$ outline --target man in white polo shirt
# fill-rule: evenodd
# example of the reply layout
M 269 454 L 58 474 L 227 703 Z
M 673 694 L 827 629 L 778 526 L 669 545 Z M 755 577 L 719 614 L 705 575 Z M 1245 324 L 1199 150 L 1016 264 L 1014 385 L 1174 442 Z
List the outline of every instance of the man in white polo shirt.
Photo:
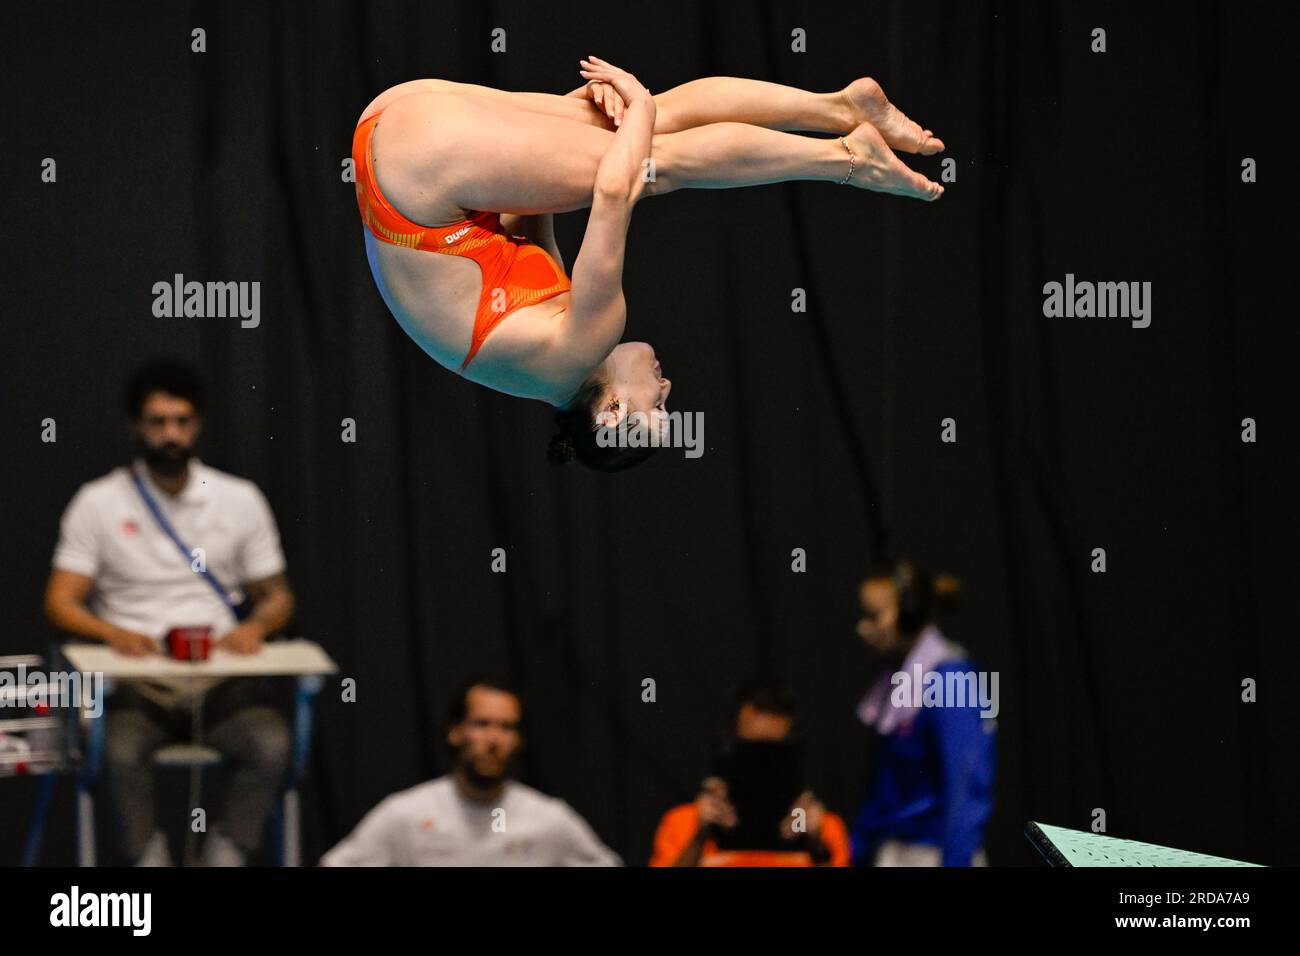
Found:
M 267 501 L 255 484 L 205 465 L 193 455 L 204 407 L 202 382 L 187 364 L 154 361 L 134 374 L 123 395 L 137 457 L 131 463 L 80 487 L 64 513 L 46 596 L 46 616 L 60 630 L 105 642 L 126 655 L 164 653 L 163 637 L 174 627 L 210 627 L 215 646 L 234 653 L 256 653 L 266 637 L 287 624 L 293 609 L 277 528 Z M 205 840 L 204 861 L 210 865 L 239 865 L 258 848 L 264 823 L 286 773 L 291 741 L 286 720 L 268 701 L 266 682 L 252 677 L 212 681 L 124 682 L 109 701 L 106 731 L 106 775 L 122 825 L 124 850 L 138 865 L 171 865 L 165 835 L 157 829 L 152 774 L 152 753 L 170 741 L 190 739 L 197 714 L 204 742 L 223 753 L 232 769 L 225 807 Z
M 509 763 L 523 746 L 521 701 L 505 682 L 477 677 L 466 682 L 454 700 L 447 739 L 456 757 L 452 773 L 385 798 L 363 818 L 353 832 L 321 859 L 322 866 L 617 866 L 622 862 L 568 804 L 508 778 Z

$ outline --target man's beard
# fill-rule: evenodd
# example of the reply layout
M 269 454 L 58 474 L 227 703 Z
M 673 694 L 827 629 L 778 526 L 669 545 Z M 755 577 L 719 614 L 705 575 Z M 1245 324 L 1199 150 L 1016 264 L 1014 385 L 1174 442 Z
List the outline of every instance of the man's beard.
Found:
M 192 449 L 173 443 L 169 443 L 155 447 L 142 440 L 137 440 L 136 445 L 139 454 L 152 472 L 169 477 L 175 477 L 184 473 L 193 454 Z
M 504 767 L 498 774 L 484 774 L 479 771 L 472 760 L 465 756 L 458 755 L 458 761 L 460 769 L 466 780 L 473 788 L 481 790 L 489 790 L 494 788 L 506 778 L 508 770 Z

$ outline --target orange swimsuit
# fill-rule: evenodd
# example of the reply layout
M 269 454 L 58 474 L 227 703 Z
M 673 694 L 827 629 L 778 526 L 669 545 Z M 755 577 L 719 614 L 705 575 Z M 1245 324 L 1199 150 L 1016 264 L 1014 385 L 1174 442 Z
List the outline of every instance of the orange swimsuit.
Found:
M 511 312 L 570 290 L 570 280 L 547 252 L 524 237 L 508 236 L 501 226 L 498 212 L 471 212 L 467 219 L 447 227 L 422 226 L 405 218 L 383 197 L 375 178 L 371 142 L 381 111 L 360 122 L 354 134 L 352 153 L 356 177 L 356 195 L 363 222 L 377 239 L 394 245 L 469 258 L 478 263 L 482 276 L 482 289 L 477 307 L 470 348 L 459 370 L 463 372 L 494 328 Z

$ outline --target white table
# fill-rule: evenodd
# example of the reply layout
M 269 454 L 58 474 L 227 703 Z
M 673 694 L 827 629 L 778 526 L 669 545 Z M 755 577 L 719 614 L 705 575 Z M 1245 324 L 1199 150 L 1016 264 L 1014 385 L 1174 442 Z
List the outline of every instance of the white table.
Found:
M 136 656 L 121 655 L 106 644 L 65 644 L 62 653 L 76 670 L 86 673 L 102 673 L 105 679 L 201 678 L 247 676 L 319 676 L 338 672 L 337 666 L 319 645 L 311 641 L 297 639 L 267 642 L 258 653 L 245 655 L 214 649 L 208 660 L 193 662 L 175 660 L 163 654 Z

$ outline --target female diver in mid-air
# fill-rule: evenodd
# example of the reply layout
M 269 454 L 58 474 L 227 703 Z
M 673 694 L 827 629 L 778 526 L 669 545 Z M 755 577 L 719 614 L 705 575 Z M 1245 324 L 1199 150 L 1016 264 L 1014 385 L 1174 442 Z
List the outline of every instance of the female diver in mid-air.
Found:
M 727 77 L 698 79 L 653 97 L 632 75 L 594 56 L 581 61 L 585 85 L 567 96 L 507 91 L 435 79 L 409 81 L 385 91 L 364 110 L 354 135 L 352 152 L 369 264 L 384 300 L 405 331 L 440 364 L 488 388 L 553 404 L 560 432 L 551 442 L 552 461 L 576 459 L 598 470 L 617 470 L 642 461 L 653 448 L 604 447 L 595 439 L 598 427 L 617 425 L 640 411 L 651 429 L 663 427 L 670 386 L 650 345 L 621 341 L 627 316 L 621 281 L 630 212 L 639 198 L 686 188 L 726 188 L 796 180 L 818 180 L 933 201 L 944 189 L 903 164 L 892 150 L 932 155 L 944 144 L 889 103 L 877 82 L 865 77 L 834 93 L 816 94 L 761 81 Z M 551 214 L 590 206 L 588 224 L 570 277 L 566 276 L 552 230 Z M 838 139 L 794 135 L 790 130 L 843 134 Z

